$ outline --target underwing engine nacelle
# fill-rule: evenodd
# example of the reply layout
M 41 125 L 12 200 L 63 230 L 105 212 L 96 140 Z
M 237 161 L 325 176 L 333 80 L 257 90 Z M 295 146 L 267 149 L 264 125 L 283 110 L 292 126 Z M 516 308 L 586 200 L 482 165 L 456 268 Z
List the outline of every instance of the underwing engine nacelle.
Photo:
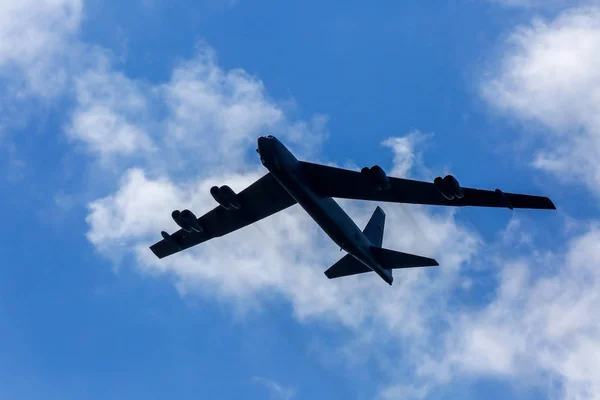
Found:
M 175 210 L 171 214 L 172 218 L 176 223 L 179 226 L 185 231 L 189 233 L 193 231 L 198 232 L 202 232 L 203 230 L 196 217 L 192 211 L 186 209 L 182 211 Z
M 225 185 L 220 187 L 214 186 L 210 189 L 210 193 L 217 203 L 227 210 L 231 210 L 232 208 L 237 210 L 241 208 L 241 205 L 235 193 L 229 186 Z
M 461 187 L 456 179 L 452 175 L 448 175 L 443 178 L 437 176 L 434 180 L 434 184 L 440 193 L 448 200 L 461 199 L 464 197 L 464 193 Z
M 191 233 L 192 229 L 190 225 L 185 221 L 181 218 L 181 212 L 178 210 L 174 210 L 171 215 L 175 223 L 182 229 L 186 232 Z
M 388 190 L 391 186 L 390 182 L 385 172 L 380 166 L 376 165 L 370 168 L 365 166 L 360 173 L 368 178 L 373 188 L 378 191 L 383 190 Z

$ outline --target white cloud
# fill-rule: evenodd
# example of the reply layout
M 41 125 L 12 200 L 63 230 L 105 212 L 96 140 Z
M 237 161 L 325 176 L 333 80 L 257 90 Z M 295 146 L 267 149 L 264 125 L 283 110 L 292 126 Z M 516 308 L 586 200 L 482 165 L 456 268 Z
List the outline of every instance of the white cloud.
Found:
M 99 155 L 107 166 L 119 159 L 151 157 L 157 168 L 178 171 L 188 168 L 213 167 L 241 168 L 246 162 L 246 154 L 255 144 L 256 137 L 267 132 L 276 132 L 303 153 L 314 149 L 325 136 L 326 116 L 315 115 L 311 122 L 296 121 L 284 114 L 284 108 L 269 98 L 262 82 L 239 68 L 227 72 L 218 67 L 214 51 L 207 45 L 199 44 L 194 58 L 179 63 L 174 69 L 169 82 L 153 85 L 137 80 L 133 80 L 114 70 L 108 57 L 100 51 L 88 52 L 93 61 L 91 68 L 85 69 L 74 78 L 77 105 L 68 129 L 68 136 L 85 144 L 89 150 Z
M 497 284 L 487 304 L 465 306 L 450 319 L 450 329 L 438 337 L 441 347 L 426 346 L 415 361 L 418 379 L 411 385 L 393 385 L 381 393 L 383 398 L 408 393 L 423 398 L 434 384 L 447 383 L 465 376 L 488 376 L 546 389 L 549 397 L 567 399 L 599 399 L 600 391 L 596 372 L 600 366 L 597 355 L 600 348 L 600 324 L 594 316 L 600 305 L 600 230 L 592 223 L 585 232 L 573 235 L 566 247 L 549 250 L 536 248 L 534 232 L 524 232 L 520 219 L 512 219 L 490 258 L 498 267 Z M 496 110 L 543 128 L 542 146 L 533 159 L 532 165 L 556 175 L 559 179 L 580 182 L 597 194 L 600 181 L 600 99 L 595 92 L 600 92 L 600 75 L 597 71 L 600 51 L 600 10 L 593 8 L 576 8 L 562 13 L 551 21 L 535 18 L 530 25 L 517 28 L 505 44 L 498 66 L 488 71 L 482 86 L 482 96 Z M 548 381 L 553 382 L 554 388 L 544 388 Z M 478 290 L 476 281 L 470 290 Z
M 403 137 L 398 137 L 390 138 L 382 143 L 383 145 L 392 149 L 395 155 L 394 162 L 394 170 L 390 171 L 389 175 L 400 177 L 408 177 L 409 172 L 416 167 L 424 168 L 421 158 L 421 154 L 416 151 L 425 141 L 432 137 L 432 134 L 424 134 L 417 130 L 416 130 Z
M 55 94 L 63 88 L 68 78 L 67 67 L 70 57 L 69 52 L 74 49 L 70 42 L 79 29 L 82 13 L 82 0 L 54 0 L 46 1 L 24 0 L 3 0 L 0 4 L 0 73 L 9 73 L 16 70 L 25 84 L 25 89 L 39 95 L 47 96 Z M 10 77 L 14 79 L 16 75 L 11 73 Z
M 99 153 L 101 157 L 110 159 L 112 155 L 132 155 L 138 152 L 153 151 L 153 142 L 146 131 L 151 121 L 148 100 L 141 83 L 131 81 L 120 73 L 111 70 L 109 61 L 102 54 L 94 53 L 98 64 L 91 69 L 86 70 L 74 79 L 77 107 L 73 113 L 72 120 L 67 129 L 67 133 L 71 138 L 81 140 L 93 152 Z
M 566 399 L 600 399 L 600 386 L 597 376 L 600 360 L 597 356 L 600 349 L 600 323 L 595 316 L 600 306 L 600 230 L 593 225 L 587 232 L 571 241 L 565 253 L 536 259 L 532 258 L 519 259 L 505 264 L 500 274 L 498 291 L 493 300 L 483 309 L 464 313 L 459 317 L 455 334 L 447 343 L 447 368 L 461 371 L 518 377 L 533 381 L 542 374 L 548 374 L 552 380 L 561 384 L 560 397 Z M 555 273 L 549 274 L 533 272 L 547 264 L 563 266 Z
M 284 112 L 284 108 L 269 97 L 262 82 L 239 68 L 228 71 L 220 69 L 214 52 L 207 44 L 199 43 L 195 57 L 188 61 L 181 62 L 174 70 L 170 81 L 159 89 L 168 112 L 165 122 L 166 132 L 164 141 L 165 147 L 179 148 L 183 146 L 192 151 L 207 164 L 217 164 L 225 165 L 245 162 L 244 153 L 255 145 L 255 141 L 258 136 L 267 132 L 275 133 L 304 150 L 313 150 L 302 147 L 304 141 L 313 146 L 318 145 L 325 134 L 326 117 L 317 114 L 310 123 L 291 120 Z
M 261 385 L 265 387 L 269 392 L 273 400 L 290 400 L 296 395 L 296 390 L 292 388 L 287 388 L 282 386 L 273 380 L 262 377 L 253 377 L 252 381 Z
M 540 124 L 543 128 L 546 146 L 535 155 L 533 163 L 536 167 L 553 173 L 562 180 L 581 182 L 596 194 L 600 194 L 600 159 L 597 155 L 600 150 L 600 73 L 597 67 L 600 63 L 600 8 L 577 8 L 564 12 L 552 21 L 536 19 L 530 25 L 518 28 L 509 38 L 498 69 L 492 70 L 482 85 L 482 94 L 489 104 L 503 113 Z
M 577 4 L 593 3 L 598 0 L 489 0 L 490 2 L 498 4 L 506 7 L 531 9 L 536 8 L 551 8 L 568 7 Z
M 203 46 L 194 60 L 184 63 L 174 70 L 172 81 L 165 87 L 166 99 L 172 118 L 167 123 L 169 139 L 178 144 L 183 142 L 199 151 L 202 158 L 208 157 L 214 162 L 213 157 L 227 157 L 226 161 L 233 161 L 244 157 L 239 151 L 245 149 L 261 130 L 272 128 L 284 118 L 282 111 L 274 104 L 267 100 L 262 82 L 239 69 L 226 72 L 216 66 L 213 50 Z

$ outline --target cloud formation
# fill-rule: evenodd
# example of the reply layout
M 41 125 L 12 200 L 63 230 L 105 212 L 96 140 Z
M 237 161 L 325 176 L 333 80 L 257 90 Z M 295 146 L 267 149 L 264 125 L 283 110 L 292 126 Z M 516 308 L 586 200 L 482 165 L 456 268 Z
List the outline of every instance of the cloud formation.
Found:
M 287 388 L 282 386 L 276 382 L 272 380 L 266 378 L 260 377 L 253 377 L 252 381 L 265 387 L 270 393 L 270 397 L 274 400 L 291 400 L 295 396 L 296 390 L 292 388 Z
M 192 167 L 197 169 L 216 165 L 236 169 L 247 163 L 247 154 L 255 145 L 256 137 L 267 132 L 276 132 L 302 153 L 314 151 L 326 135 L 326 116 L 316 115 L 309 121 L 296 120 L 284 112 L 285 108 L 269 98 L 262 82 L 241 69 L 224 71 L 218 67 L 214 50 L 204 43 L 200 43 L 194 58 L 180 62 L 174 69 L 168 82 L 154 85 L 128 78 L 113 68 L 109 57 L 97 50 L 89 52 L 88 57 L 94 60 L 90 67 L 76 74 L 74 80 L 76 107 L 67 131 L 69 137 L 78 141 L 105 163 L 151 157 L 153 161 L 144 164 L 159 164 L 159 168 L 174 172 Z
M 57 0 L 40 2 L 35 0 L 5 0 L 0 3 L 0 76 L 9 74 L 13 85 L 12 90 L 25 92 L 43 96 L 52 96 L 61 91 L 68 80 L 68 67 L 71 61 L 71 51 L 77 51 L 77 47 L 74 37 L 78 31 L 82 16 L 82 0 Z M 15 78 L 19 78 L 18 84 L 14 84 Z
M 457 371 L 525 379 L 541 387 L 545 385 L 543 376 L 559 387 L 558 391 L 546 387 L 549 396 L 567 399 L 600 399 L 600 387 L 595 372 L 599 367 L 596 355 L 600 346 L 600 324 L 594 316 L 599 306 L 600 282 L 598 272 L 600 265 L 599 233 L 597 222 L 590 222 L 582 233 L 572 237 L 565 248 L 542 251 L 531 246 L 531 256 L 501 258 L 503 267 L 498 274 L 498 289 L 492 301 L 486 307 L 461 314 L 452 334 L 448 336 L 443 367 L 438 368 L 438 376 L 448 376 Z M 495 109 L 506 115 L 537 126 L 541 146 L 531 162 L 534 166 L 555 175 L 561 181 L 584 184 L 591 193 L 599 195 L 600 171 L 600 101 L 597 94 L 600 90 L 600 77 L 597 66 L 600 61 L 600 9 L 591 7 L 567 9 L 552 20 L 536 18 L 529 25 L 518 27 L 504 44 L 499 66 L 488 72 L 482 86 L 482 97 Z M 526 238 L 525 245 L 531 245 L 531 238 Z
M 596 0 L 529 0 L 489 0 L 490 2 L 498 4 L 506 7 L 515 8 L 535 9 L 540 8 L 560 8 L 574 5 L 574 3 L 584 4 L 585 3 L 594 3 Z
M 122 73 L 112 70 L 109 60 L 101 54 L 95 54 L 97 62 L 92 68 L 85 70 L 74 78 L 74 86 L 77 105 L 67 130 L 67 135 L 71 138 L 83 142 L 90 151 L 99 155 L 102 159 L 109 160 L 116 155 L 133 155 L 153 150 L 153 142 L 147 131 L 149 126 L 151 111 L 149 104 L 148 94 L 144 92 L 142 85 L 125 77 Z
M 544 373 L 561 386 L 561 397 L 565 399 L 592 399 L 600 397 L 600 386 L 596 377 L 600 362 L 595 356 L 600 348 L 600 325 L 594 316 L 600 304 L 600 273 L 600 252 L 598 248 L 600 233 L 597 226 L 591 226 L 584 234 L 571 240 L 565 253 L 539 255 L 538 257 L 522 257 L 506 260 L 498 274 L 499 285 L 493 300 L 485 308 L 472 312 L 462 313 L 458 316 L 456 328 L 446 343 L 448 369 L 525 379 L 540 384 L 539 379 Z M 552 270 L 558 266 L 558 272 L 537 274 L 536 266 L 548 265 Z
M 482 95 L 490 105 L 501 112 L 528 122 L 539 124 L 543 130 L 541 137 L 545 142 L 545 146 L 537 152 L 532 162 L 535 167 L 552 173 L 561 180 L 584 183 L 595 194 L 600 195 L 600 132 L 600 73 L 597 67 L 600 63 L 600 8 L 576 8 L 565 11 L 552 21 L 536 19 L 529 25 L 517 28 L 505 44 L 505 49 L 498 69 L 491 72 L 491 77 L 486 79 L 482 87 Z

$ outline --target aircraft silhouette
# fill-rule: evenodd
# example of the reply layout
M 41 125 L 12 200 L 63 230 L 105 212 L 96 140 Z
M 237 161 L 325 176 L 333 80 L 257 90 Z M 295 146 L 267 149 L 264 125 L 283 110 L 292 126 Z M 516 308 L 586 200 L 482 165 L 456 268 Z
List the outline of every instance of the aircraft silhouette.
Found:
M 461 187 L 453 176 L 437 177 L 434 183 L 390 177 L 379 166 L 365 167 L 360 172 L 300 161 L 273 135 L 258 137 L 258 152 L 262 163 L 269 172 L 238 194 L 228 186 L 212 187 L 210 193 L 219 205 L 198 219 L 190 210 L 172 211 L 172 218 L 181 229 L 171 235 L 164 231 L 160 232 L 163 239 L 149 247 L 158 258 L 163 258 L 211 239 L 225 235 L 283 210 L 298 203 L 336 244 L 348 253 L 324 273 L 330 279 L 373 271 L 391 286 L 393 280 L 392 269 L 434 266 L 440 265 L 434 259 L 400 252 L 382 248 L 385 214 L 378 205 L 365 228 L 361 230 L 333 198 L 357 199 L 374 201 L 449 206 L 469 206 L 542 209 L 557 209 L 548 197 L 508 193 L 497 189 L 493 191 Z

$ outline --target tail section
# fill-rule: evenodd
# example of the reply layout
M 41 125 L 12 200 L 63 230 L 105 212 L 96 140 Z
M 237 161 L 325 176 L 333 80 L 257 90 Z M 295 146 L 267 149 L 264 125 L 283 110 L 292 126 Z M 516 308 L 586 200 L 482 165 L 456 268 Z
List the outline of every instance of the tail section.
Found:
M 386 214 L 384 212 L 378 205 L 363 231 L 365 235 L 369 240 L 373 246 L 377 247 L 381 247 L 382 245 L 385 223 Z
M 383 272 L 384 276 L 389 274 L 390 285 L 392 278 L 391 270 L 397 269 L 421 267 L 438 266 L 438 262 L 434 259 L 372 246 L 370 250 L 377 263 L 388 272 Z M 374 271 L 365 265 L 349 253 L 331 267 L 325 271 L 325 275 L 330 279 L 354 275 Z
M 440 264 L 434 259 L 420 256 L 372 246 L 370 249 L 373 256 L 382 268 L 387 269 L 396 269 L 420 267 L 437 266 Z
M 393 282 L 392 271 L 394 269 L 435 266 L 439 265 L 436 260 L 429 258 L 400 252 L 382 248 L 383 237 L 386 215 L 378 205 L 363 231 L 364 234 L 372 244 L 368 249 L 371 253 L 372 257 L 376 263 L 368 267 L 352 255 L 348 254 L 342 258 L 330 268 L 325 271 L 325 275 L 330 279 L 370 272 L 374 271 L 384 279 L 390 286 Z
M 331 267 L 325 271 L 325 275 L 330 279 L 370 272 L 373 271 L 351 255 L 347 254 Z M 380 247 L 382 243 L 386 215 L 382 209 L 378 206 L 375 210 L 372 216 L 368 222 L 363 232 L 372 245 Z

